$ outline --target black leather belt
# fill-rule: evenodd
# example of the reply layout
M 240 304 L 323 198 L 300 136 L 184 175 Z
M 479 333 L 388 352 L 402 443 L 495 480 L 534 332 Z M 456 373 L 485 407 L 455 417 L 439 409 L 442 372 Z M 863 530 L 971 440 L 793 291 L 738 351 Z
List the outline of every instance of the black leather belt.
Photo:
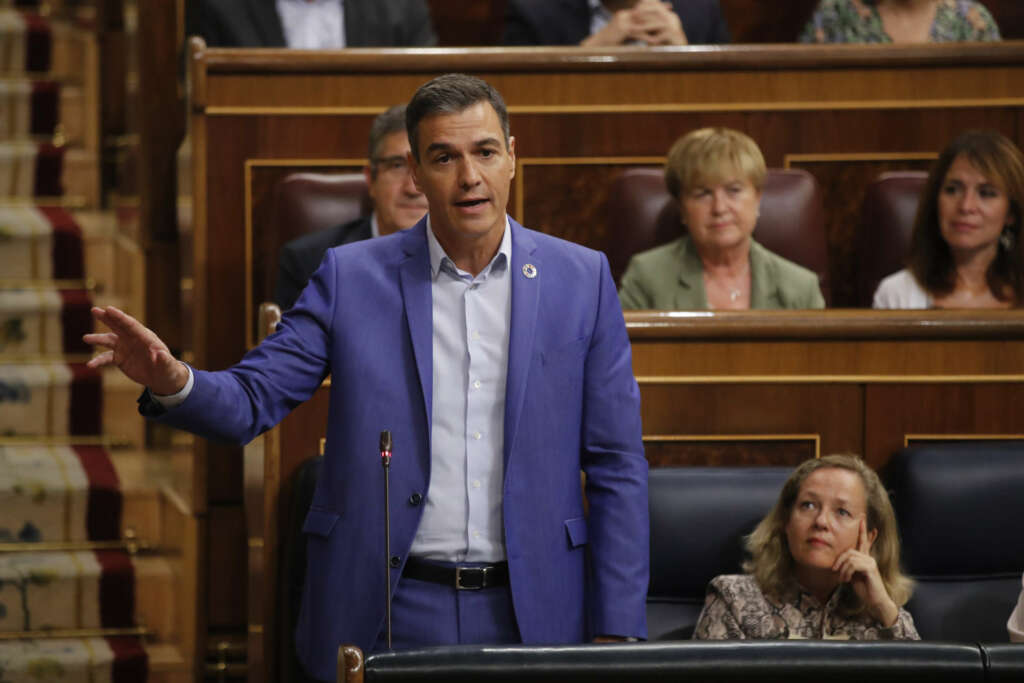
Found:
M 504 562 L 496 564 L 476 567 L 465 566 L 449 567 L 440 565 L 410 557 L 405 564 L 402 577 L 411 579 L 436 583 L 453 587 L 459 590 L 477 590 L 508 585 L 508 565 Z

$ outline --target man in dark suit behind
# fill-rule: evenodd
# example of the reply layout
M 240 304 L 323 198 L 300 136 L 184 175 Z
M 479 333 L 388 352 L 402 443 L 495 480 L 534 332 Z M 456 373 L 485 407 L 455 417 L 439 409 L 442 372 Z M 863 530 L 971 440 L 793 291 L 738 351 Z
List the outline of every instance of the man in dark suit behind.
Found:
M 504 45 L 577 45 L 595 47 L 625 44 L 646 45 L 720 44 L 729 42 L 729 33 L 717 0 L 566 0 L 508 0 L 505 23 Z
M 210 47 L 269 47 L 326 48 L 388 46 L 393 47 L 432 46 L 437 44 L 437 37 L 433 29 L 426 0 L 317 0 L 311 3 L 304 0 L 200 0 L 198 12 L 198 31 Z M 332 26 L 342 29 L 331 36 L 324 31 Z
M 363 169 L 374 208 L 372 215 L 358 218 L 350 222 L 302 236 L 285 244 L 280 253 L 274 300 L 283 309 L 290 309 L 320 263 L 327 248 L 388 234 L 413 226 L 427 211 L 427 202 L 424 196 L 416 187 L 409 172 L 407 157 L 410 147 L 405 127 L 405 105 L 396 105 L 374 119 L 370 132 L 368 156 L 369 164 Z

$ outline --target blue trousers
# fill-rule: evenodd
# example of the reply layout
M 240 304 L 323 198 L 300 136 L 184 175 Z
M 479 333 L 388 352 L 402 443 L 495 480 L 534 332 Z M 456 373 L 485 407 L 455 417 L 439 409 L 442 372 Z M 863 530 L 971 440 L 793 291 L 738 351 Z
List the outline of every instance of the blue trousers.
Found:
M 514 614 L 509 586 L 472 590 L 458 590 L 451 586 L 402 577 L 392 598 L 392 650 L 398 650 L 443 645 L 472 644 L 514 644 L 522 642 Z M 387 652 L 385 630 L 381 630 L 372 652 Z

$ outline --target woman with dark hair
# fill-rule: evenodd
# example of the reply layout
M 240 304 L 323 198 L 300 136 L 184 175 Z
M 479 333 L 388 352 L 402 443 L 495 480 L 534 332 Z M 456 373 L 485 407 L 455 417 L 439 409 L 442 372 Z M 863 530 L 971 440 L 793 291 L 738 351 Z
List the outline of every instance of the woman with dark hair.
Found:
M 912 581 L 901 573 L 899 565 L 900 546 L 895 516 L 887 494 L 876 473 L 855 455 L 831 455 L 801 463 L 787 480 L 774 507 L 745 540 L 750 559 L 744 563 L 744 575 L 721 575 L 712 580 L 693 636 L 697 639 L 919 639 L 912 617 L 903 607 L 912 592 Z
M 1024 155 L 1008 138 L 995 131 L 970 131 L 956 138 L 942 153 L 933 168 L 922 192 L 912 236 L 907 268 L 884 279 L 876 291 L 873 304 L 874 308 L 1001 308 L 1020 307 L 1024 301 L 1024 244 L 1020 238 L 1022 209 L 1024 205 Z
M 999 30 L 992 16 L 983 4 L 975 0 L 821 0 L 800 37 L 800 43 L 906 43 L 1000 41 Z

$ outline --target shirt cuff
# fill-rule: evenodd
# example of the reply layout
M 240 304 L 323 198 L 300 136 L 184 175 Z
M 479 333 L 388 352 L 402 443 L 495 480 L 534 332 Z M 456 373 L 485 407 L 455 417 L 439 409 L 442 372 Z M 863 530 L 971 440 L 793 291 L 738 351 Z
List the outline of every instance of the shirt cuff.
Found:
M 151 391 L 149 392 L 152 399 L 166 409 L 170 409 L 179 405 L 185 401 L 191 392 L 194 385 L 194 375 L 191 369 L 188 365 L 183 363 L 188 371 L 188 378 L 186 383 L 182 389 L 175 393 L 170 395 L 158 395 Z

